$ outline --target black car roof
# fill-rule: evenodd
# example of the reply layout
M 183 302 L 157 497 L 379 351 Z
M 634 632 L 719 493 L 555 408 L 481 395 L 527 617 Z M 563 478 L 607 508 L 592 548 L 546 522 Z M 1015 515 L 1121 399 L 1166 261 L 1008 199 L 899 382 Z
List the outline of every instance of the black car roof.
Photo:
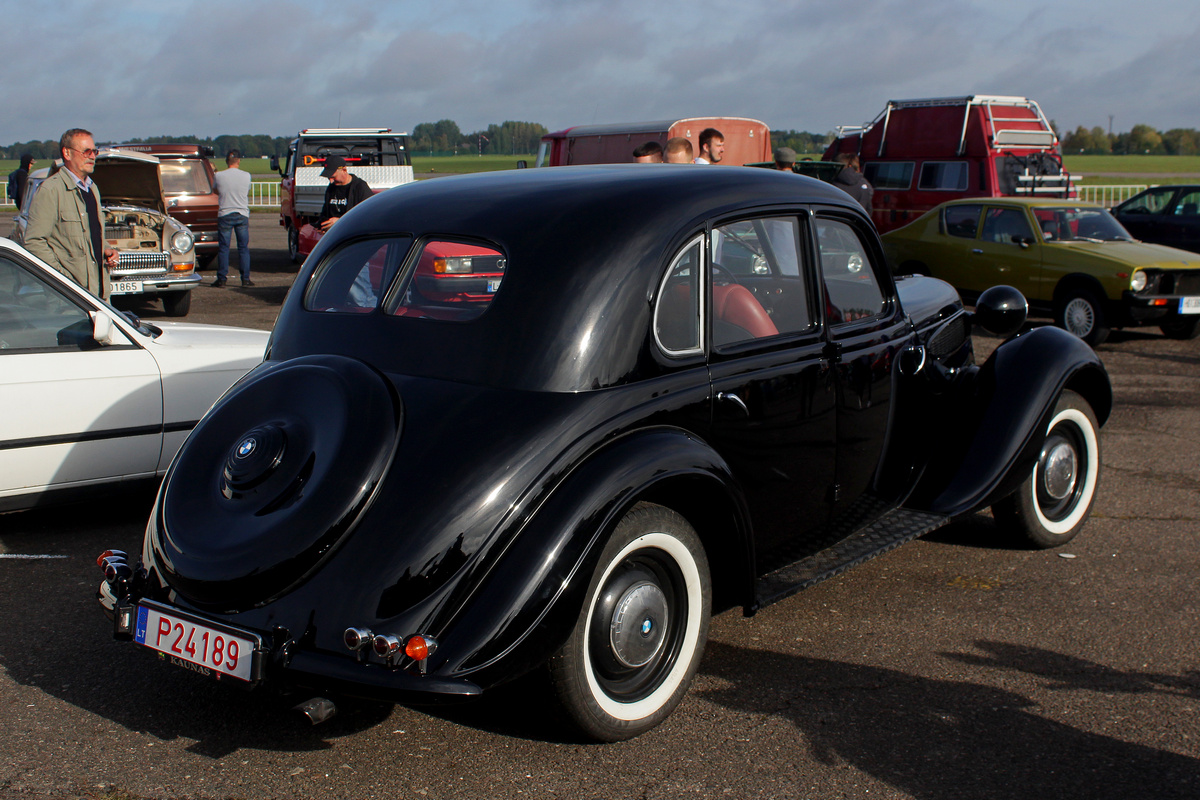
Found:
M 497 244 L 509 259 L 503 285 L 485 314 L 469 322 L 433 322 L 426 320 L 304 312 L 299 292 L 292 293 L 277 326 L 274 350 L 281 357 L 332 351 L 356 355 L 386 371 L 524 389 L 572 391 L 609 386 L 640 378 L 648 357 L 650 302 L 666 260 L 708 220 L 723 215 L 808 203 L 839 206 L 862 217 L 861 207 L 840 189 L 802 176 L 760 168 L 632 164 L 545 168 L 432 179 L 391 189 L 358 206 L 328 233 L 308 260 L 307 273 L 344 240 L 387 234 L 468 238 Z

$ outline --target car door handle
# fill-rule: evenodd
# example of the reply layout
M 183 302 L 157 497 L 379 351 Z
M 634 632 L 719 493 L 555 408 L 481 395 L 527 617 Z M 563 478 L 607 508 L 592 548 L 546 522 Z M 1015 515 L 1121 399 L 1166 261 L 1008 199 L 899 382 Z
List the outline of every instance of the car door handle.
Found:
M 975 248 L 977 249 L 971 249 L 971 254 L 976 255 L 982 255 L 983 253 L 982 249 Z
M 736 393 L 722 392 L 718 392 L 716 398 L 719 403 L 735 407 L 740 411 L 743 416 L 749 418 L 750 414 L 748 407 L 745 403 Z

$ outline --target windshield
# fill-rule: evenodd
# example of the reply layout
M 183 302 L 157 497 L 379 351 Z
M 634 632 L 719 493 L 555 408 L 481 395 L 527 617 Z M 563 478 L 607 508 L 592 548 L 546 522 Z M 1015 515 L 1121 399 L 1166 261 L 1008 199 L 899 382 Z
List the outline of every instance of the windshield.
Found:
M 213 188 L 203 163 L 197 160 L 165 161 L 159 162 L 164 195 L 194 194 L 208 194 L 212 192 Z
M 1044 207 L 1032 209 L 1047 243 L 1073 241 L 1131 241 L 1133 237 L 1122 226 L 1106 209 L 1094 207 L 1083 206 L 1065 207 Z

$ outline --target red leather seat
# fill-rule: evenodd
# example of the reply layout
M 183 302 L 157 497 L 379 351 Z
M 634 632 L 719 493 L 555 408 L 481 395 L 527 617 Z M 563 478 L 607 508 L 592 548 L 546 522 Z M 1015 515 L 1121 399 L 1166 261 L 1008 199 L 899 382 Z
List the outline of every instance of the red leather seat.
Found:
M 754 339 L 777 335 L 778 331 L 771 318 L 750 291 L 740 284 L 713 285 L 713 310 L 716 319 L 729 323 L 747 331 Z

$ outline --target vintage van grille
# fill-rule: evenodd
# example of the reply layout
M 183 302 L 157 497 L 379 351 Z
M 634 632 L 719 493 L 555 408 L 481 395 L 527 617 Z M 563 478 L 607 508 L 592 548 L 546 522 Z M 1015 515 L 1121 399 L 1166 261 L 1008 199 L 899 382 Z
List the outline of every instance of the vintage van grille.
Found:
M 129 251 L 120 253 L 118 266 L 114 267 L 110 274 L 114 276 L 125 275 L 136 273 L 166 273 L 170 266 L 170 258 L 167 252 L 145 252 Z
M 945 323 L 931 336 L 927 345 L 927 353 L 935 359 L 943 358 L 956 352 L 961 348 L 970 333 L 970 323 L 966 314 L 960 314 Z

